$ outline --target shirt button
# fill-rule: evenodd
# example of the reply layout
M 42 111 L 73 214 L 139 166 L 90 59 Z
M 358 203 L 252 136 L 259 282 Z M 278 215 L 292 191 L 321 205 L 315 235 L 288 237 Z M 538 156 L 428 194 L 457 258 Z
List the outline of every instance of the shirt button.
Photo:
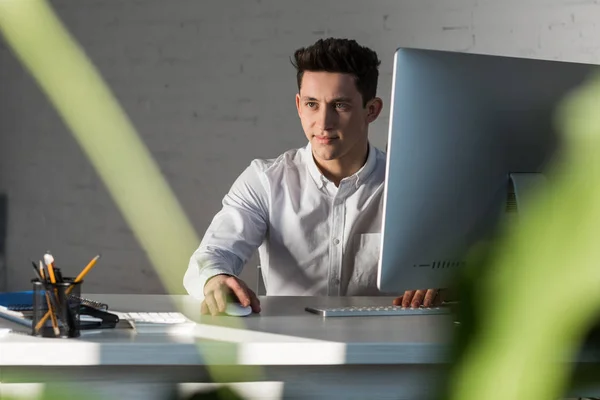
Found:
M 334 244 L 338 245 L 340 242 L 340 240 L 336 238 L 333 242 L 334 242 Z

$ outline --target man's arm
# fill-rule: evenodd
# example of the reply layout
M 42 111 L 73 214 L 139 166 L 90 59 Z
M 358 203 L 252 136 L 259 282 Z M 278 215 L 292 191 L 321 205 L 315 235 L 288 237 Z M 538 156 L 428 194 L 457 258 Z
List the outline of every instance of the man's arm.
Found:
M 213 219 L 198 248 L 191 257 L 183 282 L 188 293 L 195 298 L 203 298 L 205 284 L 212 277 L 223 274 L 234 276 L 238 276 L 241 272 L 244 265 L 264 239 L 268 222 L 268 185 L 262 176 L 263 165 L 261 161 L 255 160 L 236 180 L 222 202 L 223 206 Z

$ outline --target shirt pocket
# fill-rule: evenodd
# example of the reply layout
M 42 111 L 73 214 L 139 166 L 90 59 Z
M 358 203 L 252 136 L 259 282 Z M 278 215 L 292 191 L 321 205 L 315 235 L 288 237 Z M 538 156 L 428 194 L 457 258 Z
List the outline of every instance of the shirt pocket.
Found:
M 377 273 L 380 254 L 381 242 L 381 233 L 368 233 L 364 234 L 358 234 L 353 237 L 354 245 L 354 259 L 353 271 L 348 288 L 348 295 L 378 295 L 379 291 L 377 288 Z

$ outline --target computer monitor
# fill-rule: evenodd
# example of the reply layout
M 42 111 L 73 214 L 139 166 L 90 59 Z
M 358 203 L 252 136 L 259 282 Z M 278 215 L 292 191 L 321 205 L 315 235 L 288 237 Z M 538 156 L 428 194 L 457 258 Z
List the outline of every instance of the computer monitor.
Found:
M 583 83 L 592 71 L 597 72 L 597 65 L 418 49 L 399 48 L 395 53 L 388 140 L 386 181 L 384 190 L 382 240 L 378 274 L 378 288 L 383 292 L 399 293 L 405 290 L 446 287 L 455 271 L 463 265 L 469 248 L 492 233 L 500 218 L 505 212 L 510 189 L 516 184 L 541 181 L 536 174 L 543 174 L 549 163 L 560 148 L 560 138 L 554 124 L 557 107 L 569 92 Z

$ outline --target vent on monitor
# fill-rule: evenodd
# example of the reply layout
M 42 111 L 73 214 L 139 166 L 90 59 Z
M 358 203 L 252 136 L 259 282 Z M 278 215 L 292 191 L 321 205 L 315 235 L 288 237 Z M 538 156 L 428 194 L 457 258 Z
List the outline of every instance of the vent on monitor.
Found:
M 446 269 L 462 267 L 467 263 L 465 261 L 449 260 L 437 260 L 439 261 L 434 261 L 430 263 L 426 263 L 418 264 L 413 265 L 414 268 L 421 268 L 442 269 Z

